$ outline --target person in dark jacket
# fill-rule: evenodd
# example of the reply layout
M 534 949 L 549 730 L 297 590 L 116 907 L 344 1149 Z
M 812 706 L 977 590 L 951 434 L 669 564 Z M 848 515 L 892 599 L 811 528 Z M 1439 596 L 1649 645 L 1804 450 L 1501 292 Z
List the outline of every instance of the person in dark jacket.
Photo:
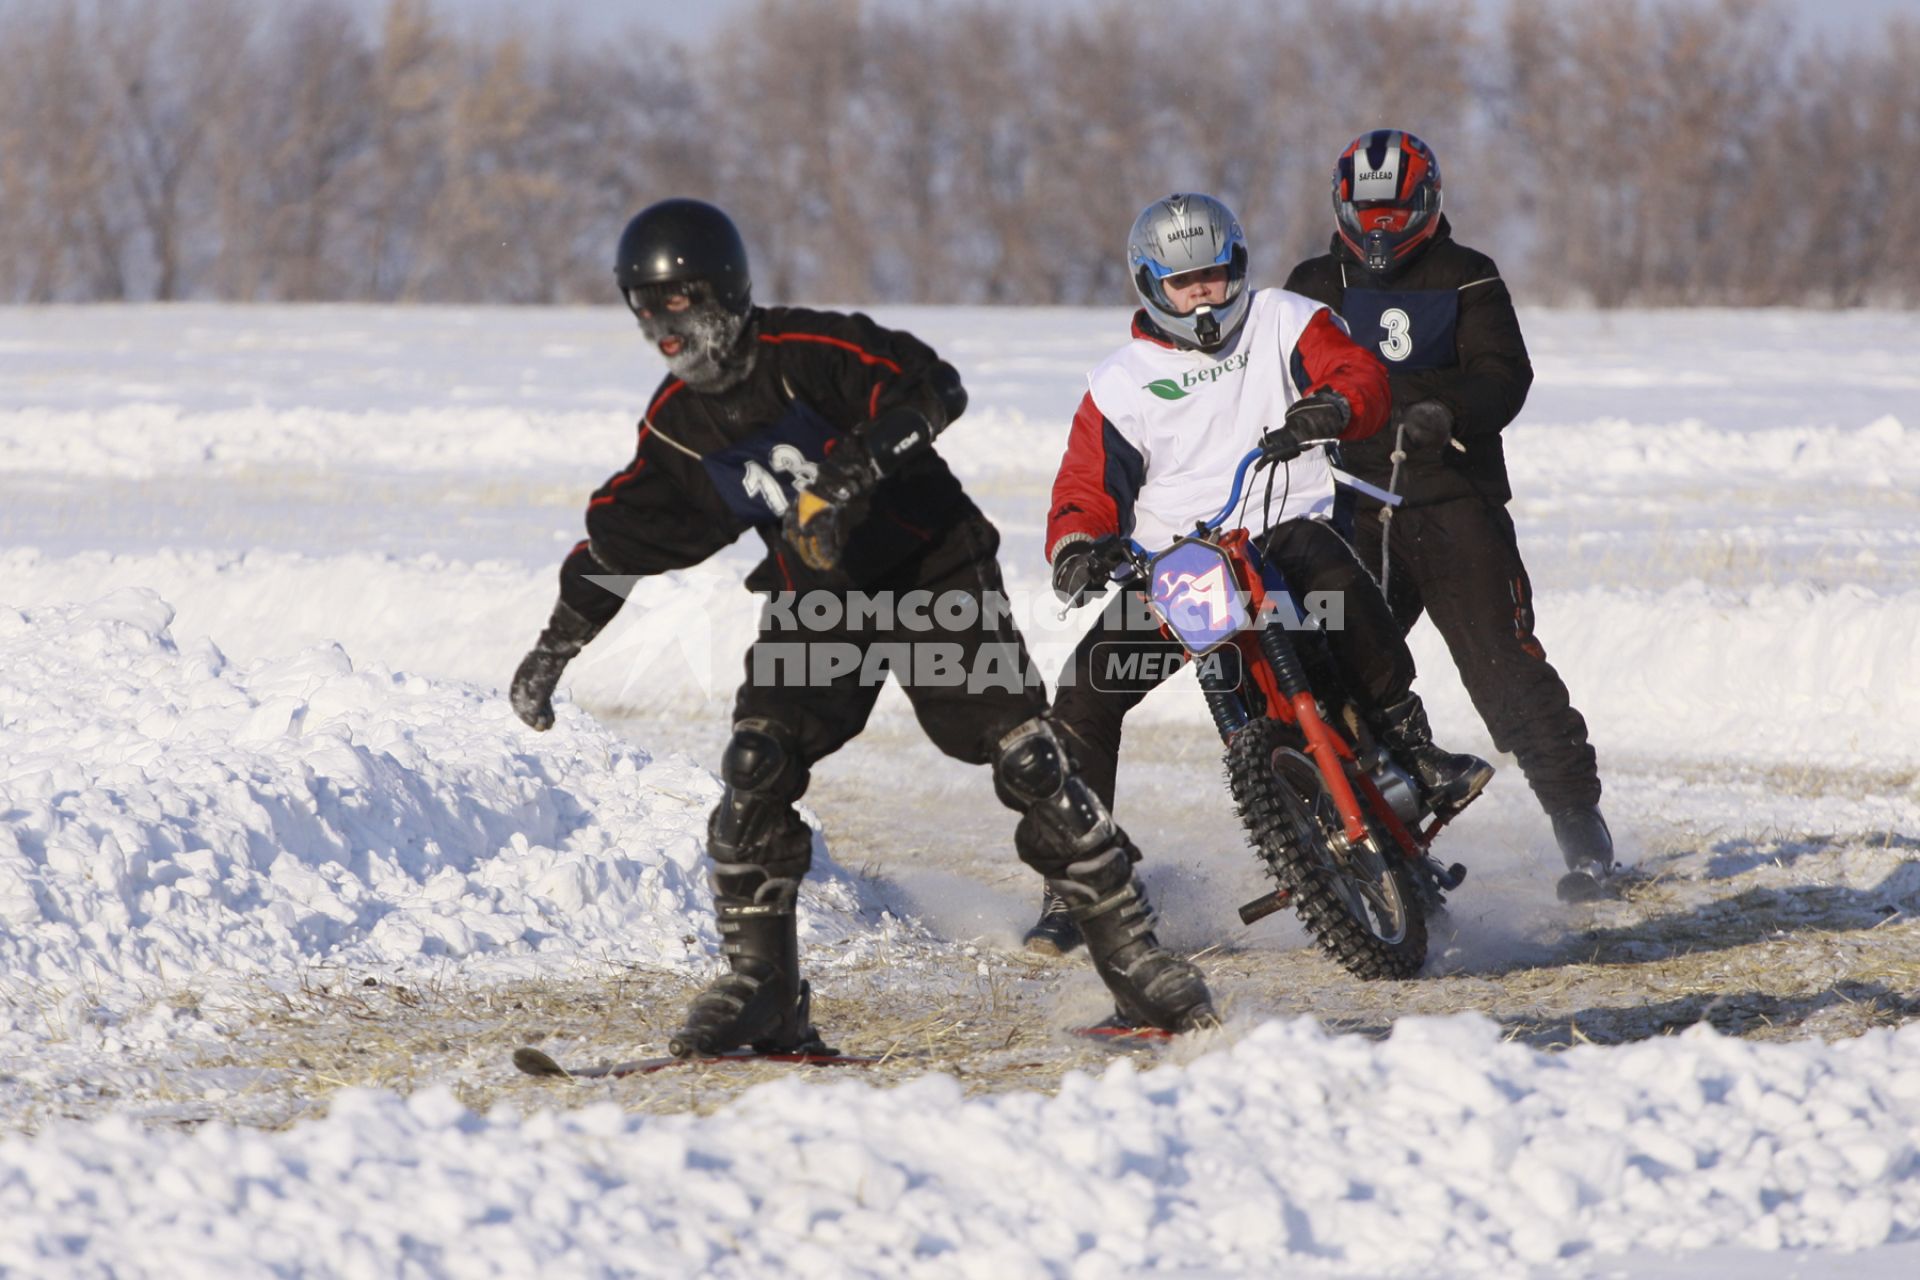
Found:
M 1506 504 L 1511 497 L 1500 436 L 1524 405 L 1533 374 L 1510 295 L 1492 259 L 1453 240 L 1442 206 L 1441 173 L 1432 149 L 1410 133 L 1381 129 L 1360 136 L 1340 156 L 1332 185 L 1337 228 L 1328 253 L 1296 265 L 1285 287 L 1325 303 L 1341 314 L 1356 341 L 1378 353 L 1389 371 L 1394 413 L 1388 431 L 1341 447 L 1342 463 L 1351 473 L 1402 495 L 1402 506 L 1386 518 L 1377 499 L 1358 498 L 1353 527 L 1358 551 L 1380 575 L 1394 614 L 1407 630 L 1426 612 L 1448 645 L 1469 695 L 1500 750 L 1512 752 L 1549 817 L 1568 869 L 1558 891 L 1568 901 L 1598 897 L 1613 866 L 1611 836 L 1598 806 L 1602 788 L 1586 725 L 1535 635 L 1532 593 Z
M 670 1050 L 683 1057 L 736 1049 L 803 1051 L 819 1046 L 798 961 L 794 900 L 812 859 L 812 834 L 795 809 L 815 764 L 861 732 L 889 672 L 904 686 L 922 726 L 947 755 L 992 766 L 997 796 L 1022 815 L 1014 840 L 1019 854 L 1077 907 L 1098 968 L 1126 1021 L 1180 1031 L 1216 1022 L 1199 970 L 1159 946 L 1131 867 L 1140 855 L 1070 762 L 1006 602 L 996 557 L 998 534 L 965 494 L 931 443 L 967 406 L 960 375 L 921 340 L 856 314 L 752 305 L 746 247 L 721 209 L 681 198 L 652 205 L 631 219 L 620 240 L 615 271 L 626 302 L 670 371 L 646 409 L 632 461 L 591 496 L 586 537 L 563 562 L 553 616 L 511 681 L 512 707 L 535 730 L 553 725 L 552 696 L 563 669 L 616 615 L 634 578 L 695 565 L 754 529 L 768 550 L 746 585 L 770 596 L 734 707 L 734 732 L 720 764 L 724 792 L 708 822 L 717 924 L 731 971 L 697 996 Z

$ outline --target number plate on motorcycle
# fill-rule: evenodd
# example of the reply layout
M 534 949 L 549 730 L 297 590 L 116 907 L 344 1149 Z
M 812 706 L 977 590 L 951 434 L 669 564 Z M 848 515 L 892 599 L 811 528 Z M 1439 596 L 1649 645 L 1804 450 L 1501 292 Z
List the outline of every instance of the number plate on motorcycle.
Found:
M 1251 620 L 1244 595 L 1234 578 L 1229 557 L 1217 547 L 1201 541 L 1181 541 L 1151 561 L 1150 599 L 1157 613 L 1191 654 L 1201 654 L 1219 645 L 1250 625 Z

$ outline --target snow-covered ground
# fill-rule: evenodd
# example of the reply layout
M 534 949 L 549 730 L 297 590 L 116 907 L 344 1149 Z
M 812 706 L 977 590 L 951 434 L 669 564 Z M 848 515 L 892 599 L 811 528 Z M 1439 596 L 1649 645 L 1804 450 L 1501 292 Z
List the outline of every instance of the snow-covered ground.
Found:
M 170 308 L 0 311 L 0 1118 L 0 1274 L 654 1274 L 1093 1275 L 1153 1273 L 1909 1275 L 1920 1265 L 1920 1030 L 1888 1026 L 1828 1042 L 1820 1017 L 1868 998 L 1891 1024 L 1912 1017 L 1920 949 L 1920 623 L 1920 317 L 1854 313 L 1525 314 L 1540 380 L 1507 445 L 1543 639 L 1594 730 L 1617 834 L 1654 881 L 1642 906 L 1586 923 L 1551 905 L 1540 816 L 1510 767 L 1458 832 L 1474 870 L 1426 981 L 1405 985 L 1376 1036 L 1327 1034 L 1300 1013 L 1358 1024 L 1362 1002 L 1280 922 L 1215 962 L 1229 1029 L 1174 1060 L 996 1090 L 938 1070 L 901 1086 L 783 1078 L 705 1113 L 630 1115 L 617 1104 L 549 1113 L 574 1095 L 481 1088 L 479 1069 L 330 1094 L 326 1113 L 282 1129 L 249 1128 L 239 1045 L 249 999 L 368 982 L 453 996 L 629 971 L 691 981 L 713 962 L 699 843 L 754 601 L 739 588 L 755 543 L 642 589 L 571 671 L 558 728 L 538 736 L 514 720 L 497 691 L 544 618 L 586 492 L 631 455 L 635 411 L 660 375 L 619 311 Z M 825 822 L 802 938 L 819 975 L 888 970 L 910 999 L 921 961 L 978 973 L 979 990 L 1054 988 L 1005 953 L 1033 893 L 982 776 L 942 765 L 890 691 L 867 738 L 822 769 L 811 800 Z M 1046 490 L 1085 369 L 1125 331 L 1121 311 L 887 310 L 962 367 L 975 405 L 941 447 L 1004 533 L 1003 561 L 1035 648 L 1052 669 L 1086 620 L 1053 615 L 1038 550 Z M 1121 816 L 1142 840 L 1171 937 L 1197 949 L 1240 935 L 1230 907 L 1259 888 L 1221 798 L 1196 696 L 1178 680 L 1141 708 L 1122 781 Z M 1847 962 L 1788 957 L 1805 988 L 1743 992 L 1750 971 L 1679 972 L 1690 935 L 1708 957 L 1819 943 Z M 1490 751 L 1435 636 L 1417 632 L 1423 689 L 1448 742 Z M 1693 1032 L 1643 1039 L 1746 1001 L 1766 1020 L 1799 1001 L 1785 1042 Z M 1602 1006 L 1553 1008 L 1529 987 L 1613 959 Z M 1420 1018 L 1422 998 L 1475 1009 L 1476 983 L 1502 985 L 1484 1012 Z M 1686 1005 L 1676 983 L 1727 985 Z

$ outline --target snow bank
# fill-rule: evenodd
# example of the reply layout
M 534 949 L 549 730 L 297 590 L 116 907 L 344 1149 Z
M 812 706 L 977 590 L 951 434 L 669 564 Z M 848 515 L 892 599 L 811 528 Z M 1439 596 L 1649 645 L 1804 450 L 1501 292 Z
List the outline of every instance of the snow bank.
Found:
M 1920 590 L 1883 593 L 1853 585 L 1824 589 L 1801 583 L 1715 591 L 1693 582 L 1664 590 L 1592 589 L 1539 596 L 1537 634 L 1585 717 L 1602 759 L 1621 754 L 1662 760 L 1851 768 L 1906 768 L 1920 762 L 1920 680 Z M 1483 732 L 1444 642 L 1430 625 L 1421 625 L 1409 639 L 1421 674 L 1416 684 L 1443 739 L 1462 747 Z M 1191 678 L 1180 678 L 1148 698 L 1135 717 L 1204 721 L 1206 712 Z
M 560 1268 L 647 1276 L 898 1275 L 1006 1277 L 1139 1274 L 1516 1275 L 1544 1263 L 1638 1250 L 1869 1248 L 1920 1233 L 1920 1027 L 1878 1032 L 1838 1046 L 1749 1044 L 1701 1030 L 1629 1046 L 1546 1055 L 1503 1040 L 1495 1023 L 1469 1016 L 1402 1020 L 1386 1042 L 1327 1036 L 1309 1021 L 1264 1024 L 1221 1053 L 1143 1073 L 1119 1062 L 1098 1078 L 1072 1073 L 1054 1098 L 1025 1093 L 968 1099 L 955 1079 L 932 1075 L 891 1090 L 788 1079 L 756 1088 L 714 1116 L 631 1117 L 609 1102 L 564 1115 L 471 1114 L 442 1088 L 403 1098 L 372 1090 L 336 1094 L 329 1117 L 276 1134 L 208 1124 L 191 1135 L 150 1131 L 118 1119 L 0 1142 L 0 1268 L 42 1275 L 391 1274 L 402 1257 L 424 1273 L 518 1277 Z
M 614 471 L 621 450 L 631 453 L 635 425 L 611 413 L 530 411 L 478 406 L 466 409 L 344 412 L 312 409 L 188 411 L 175 404 L 132 404 L 97 412 L 34 408 L 0 412 L 0 471 L 41 471 L 93 477 L 141 478 L 186 471 L 215 476 L 263 468 L 377 468 L 396 471 L 524 471 L 531 467 L 578 466 L 578 458 L 603 456 Z
M 441 473 L 526 477 L 569 482 L 580 502 L 597 481 L 623 466 L 633 450 L 638 402 L 633 413 L 475 406 L 461 409 L 329 410 L 309 407 L 190 410 L 175 403 L 135 403 L 92 412 L 44 407 L 0 409 L 0 472 L 134 480 L 184 474 L 209 477 L 375 470 L 404 474 Z M 941 450 L 971 477 L 1030 477 L 1043 494 L 1060 446 L 1043 458 L 1034 445 L 1065 436 L 1052 422 L 1035 423 L 1017 411 L 975 413 Z
M 85 600 L 105 591 L 140 587 L 158 592 L 177 610 L 172 632 L 184 638 L 210 637 L 237 660 L 250 661 L 318 644 L 338 643 L 349 652 L 394 669 L 502 689 L 549 616 L 557 590 L 557 564 L 533 566 L 497 561 L 458 563 L 433 555 L 401 557 L 372 553 L 320 556 L 291 552 L 230 553 L 165 550 L 150 554 L 85 553 L 62 558 L 18 549 L 0 553 L 0 600 L 22 607 Z M 709 697 L 730 699 L 742 669 L 739 657 L 753 638 L 758 600 L 740 587 L 747 560 L 725 561 L 643 581 L 616 621 L 569 669 L 563 688 L 584 704 L 606 710 L 685 704 Z
M 1920 735 L 1888 731 L 1920 720 L 1920 591 L 1880 592 L 1856 585 L 1822 589 L 1800 584 L 1713 591 L 1694 582 L 1661 590 L 1593 589 L 1548 595 L 1539 601 L 1540 636 L 1604 751 L 1673 759 L 1903 768 L 1920 761 Z M 66 602 L 120 587 L 151 587 L 177 607 L 176 635 L 211 638 L 239 661 L 255 661 L 326 642 L 391 668 L 500 689 L 544 621 L 556 590 L 552 568 L 359 554 L 334 557 L 272 552 L 49 556 L 18 550 L 0 553 L 0 598 L 18 607 Z M 739 586 L 750 556 L 734 555 L 690 571 L 645 580 L 612 626 L 570 667 L 561 689 L 579 705 L 599 714 L 702 708 L 724 716 L 755 629 L 757 600 Z M 1062 622 L 1037 577 L 1013 572 L 1009 588 L 1041 670 L 1053 677 L 1096 610 L 1089 606 Z M 1478 722 L 1438 635 L 1425 626 L 1413 636 L 1423 691 L 1439 723 L 1471 730 Z M 1183 676 L 1142 706 L 1140 718 L 1205 718 L 1196 688 Z M 883 707 L 904 710 L 891 693 Z
M 1890 414 L 1853 429 L 1824 423 L 1742 428 L 1715 427 L 1696 418 L 1658 424 L 1607 417 L 1582 422 L 1526 420 L 1506 442 L 1514 491 L 1525 497 L 1576 496 L 1582 488 L 1627 489 L 1678 482 L 1713 489 L 1756 484 L 1805 494 L 1836 485 L 1920 488 L 1920 437 Z
M 175 644 L 169 607 L 154 592 L 126 590 L 86 603 L 0 615 L 0 976 L 10 981 L 86 987 L 110 994 L 134 983 L 218 974 L 289 974 L 314 961 L 402 968 L 459 957 L 469 977 L 518 973 L 587 955 L 675 966 L 717 954 L 701 858 L 705 814 L 719 790 L 713 776 L 683 759 L 655 760 L 571 710 L 548 735 L 524 729 L 502 699 L 465 686 L 353 664 L 337 645 L 235 665 L 207 640 Z M 855 886 L 826 863 L 811 890 L 802 929 L 831 941 L 870 933 Z
M 1851 767 L 1907 767 L 1920 759 L 1920 596 L 1920 589 L 1883 594 L 1864 587 L 1758 586 L 1742 591 L 1710 590 L 1695 583 L 1658 591 L 1589 589 L 1540 599 L 1538 633 L 1551 660 L 1566 680 L 1600 750 L 1679 760 Z M 1422 690 L 1444 723 L 1472 726 L 1477 721 L 1443 644 L 1429 627 L 1414 636 Z
M 1597 743 L 1680 760 L 1750 760 L 1838 766 L 1910 766 L 1920 759 L 1920 590 L 1884 595 L 1861 586 L 1813 589 L 1804 583 L 1715 592 L 1696 584 L 1662 591 L 1580 591 L 1551 598 L 1551 621 L 1541 630 L 1553 662 L 1576 689 Z

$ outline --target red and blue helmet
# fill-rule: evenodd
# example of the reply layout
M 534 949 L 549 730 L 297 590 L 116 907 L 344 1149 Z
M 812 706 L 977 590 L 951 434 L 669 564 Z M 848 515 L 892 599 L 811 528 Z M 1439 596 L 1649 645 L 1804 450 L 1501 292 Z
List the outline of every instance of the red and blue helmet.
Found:
M 1399 130 L 1381 129 L 1362 134 L 1346 148 L 1337 164 L 1331 193 L 1341 242 L 1372 272 L 1386 272 L 1410 259 L 1437 233 L 1442 206 L 1442 178 L 1433 150 L 1416 136 Z

